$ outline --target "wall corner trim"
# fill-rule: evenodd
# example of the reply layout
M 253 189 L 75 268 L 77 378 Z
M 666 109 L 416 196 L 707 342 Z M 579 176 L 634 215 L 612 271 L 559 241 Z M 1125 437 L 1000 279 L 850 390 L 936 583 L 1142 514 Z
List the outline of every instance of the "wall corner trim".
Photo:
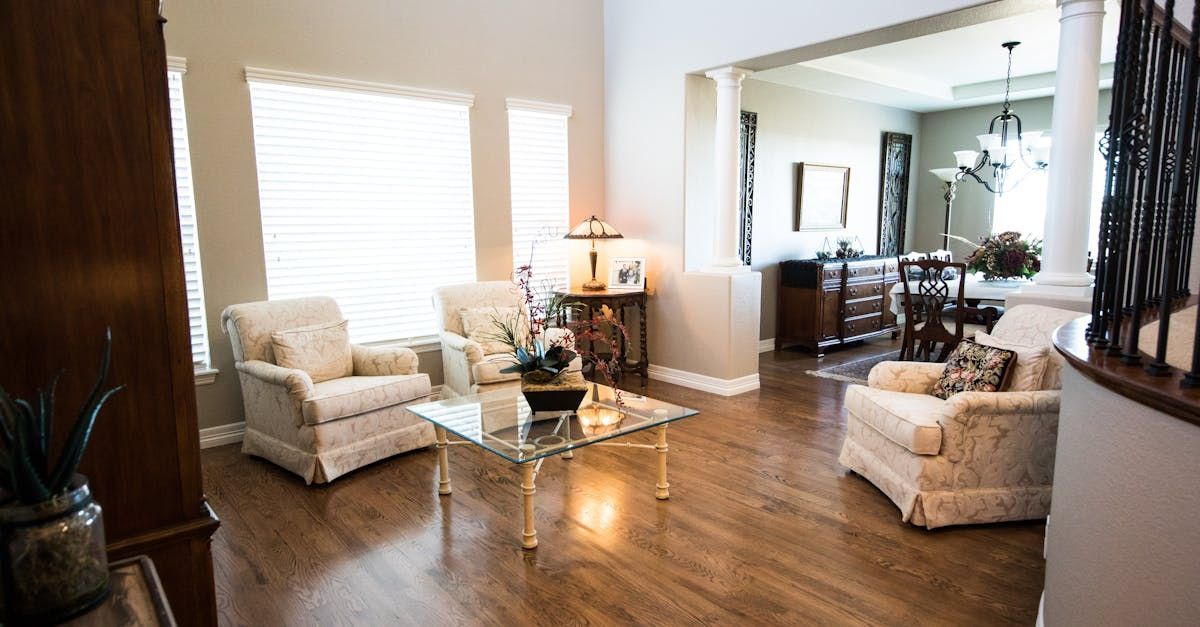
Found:
M 760 387 L 759 377 L 757 373 L 733 379 L 723 379 L 676 369 L 651 364 L 648 369 L 649 378 L 723 396 L 732 396 L 756 390 Z

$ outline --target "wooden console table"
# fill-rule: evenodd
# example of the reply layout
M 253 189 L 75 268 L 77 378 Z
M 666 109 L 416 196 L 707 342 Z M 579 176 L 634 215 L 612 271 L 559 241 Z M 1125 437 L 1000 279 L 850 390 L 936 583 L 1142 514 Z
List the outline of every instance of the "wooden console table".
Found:
M 636 361 L 629 361 L 625 337 L 618 338 L 622 355 L 622 372 L 638 372 L 643 387 L 647 384 L 648 375 L 647 324 L 647 295 L 645 290 L 611 290 L 587 291 L 577 287 L 573 287 L 569 290 L 555 292 L 556 296 L 564 297 L 567 301 L 580 304 L 584 309 L 587 316 L 594 317 L 605 304 L 613 311 L 616 318 L 621 324 L 626 324 L 626 309 L 632 307 L 637 308 L 639 313 L 639 329 L 637 341 L 639 349 Z M 562 325 L 566 323 L 561 314 L 558 323 Z
M 779 351 L 786 342 L 794 342 L 820 357 L 828 347 L 887 334 L 898 329 L 895 310 L 892 304 L 892 289 L 899 279 L 897 258 L 892 256 L 873 256 L 847 259 L 781 261 L 775 347 Z

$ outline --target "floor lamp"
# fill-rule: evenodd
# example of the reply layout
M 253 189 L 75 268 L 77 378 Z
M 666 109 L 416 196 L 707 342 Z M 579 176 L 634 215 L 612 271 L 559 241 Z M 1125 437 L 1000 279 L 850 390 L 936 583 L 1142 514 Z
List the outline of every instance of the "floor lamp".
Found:
M 955 197 L 957 184 L 961 171 L 959 168 L 939 168 L 930 170 L 943 184 L 943 195 L 945 202 L 945 212 L 942 249 L 948 250 L 949 246 L 952 211 L 952 204 Z

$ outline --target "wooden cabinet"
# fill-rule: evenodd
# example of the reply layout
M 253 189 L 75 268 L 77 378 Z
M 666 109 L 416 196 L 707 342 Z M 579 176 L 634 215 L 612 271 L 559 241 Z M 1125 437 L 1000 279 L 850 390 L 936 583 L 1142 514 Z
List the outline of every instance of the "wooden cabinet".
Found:
M 893 257 L 866 257 L 849 260 L 794 260 L 781 263 L 777 317 L 776 350 L 786 343 L 796 343 L 821 356 L 826 348 L 891 332 L 897 328 L 895 315 L 890 311 L 891 301 L 890 290 L 898 280 L 898 260 Z
M 163 27 L 156 0 L 109 0 L 101 2 L 0 2 L 0 184 L 0 254 L 3 266 L 0 294 L 0 382 L 14 396 L 30 398 L 61 369 L 53 450 L 64 441 L 75 410 L 82 405 L 99 364 L 106 326 L 113 338 L 109 384 L 125 387 L 108 402 L 97 420 L 81 468 L 102 507 L 110 561 L 145 553 L 155 561 L 170 604 L 182 625 L 217 624 L 209 540 L 218 523 L 203 497 L 194 382 L 179 221 L 176 205 Z

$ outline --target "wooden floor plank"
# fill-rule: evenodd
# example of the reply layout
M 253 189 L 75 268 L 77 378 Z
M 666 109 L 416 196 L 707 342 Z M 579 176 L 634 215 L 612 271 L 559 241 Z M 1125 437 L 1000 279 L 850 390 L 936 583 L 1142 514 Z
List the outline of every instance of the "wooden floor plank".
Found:
M 882 339 L 815 358 L 791 349 L 761 356 L 761 390 L 726 398 L 659 382 L 650 382 L 648 395 L 702 410 L 669 428 L 671 500 L 654 499 L 655 454 L 643 449 L 585 447 L 572 460 L 548 459 L 538 477 L 537 516 L 540 547 L 531 553 L 519 549 L 520 480 L 511 464 L 472 446 L 451 447 L 452 496 L 438 497 L 434 450 L 415 451 L 352 473 L 326 486 L 306 486 L 298 478 L 229 446 L 203 451 L 206 491 L 223 523 L 213 541 L 219 616 L 226 625 L 419 624 L 423 625 L 600 624 L 1032 624 L 1043 580 L 1042 522 L 947 528 L 931 532 L 901 523 L 898 509 L 878 490 L 837 463 L 845 422 L 842 405 L 846 383 L 807 376 L 804 372 L 893 350 L 892 342 Z M 640 433 L 629 439 L 650 444 L 652 434 Z

